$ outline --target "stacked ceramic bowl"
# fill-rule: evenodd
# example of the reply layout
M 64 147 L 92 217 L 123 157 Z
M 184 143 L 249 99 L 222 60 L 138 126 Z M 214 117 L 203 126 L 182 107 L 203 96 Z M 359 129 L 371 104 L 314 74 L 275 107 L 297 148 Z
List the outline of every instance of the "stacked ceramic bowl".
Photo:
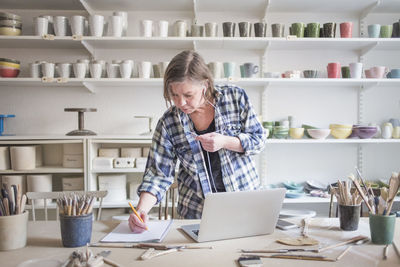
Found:
M 343 124 L 331 124 L 329 128 L 331 129 L 331 135 L 335 137 L 337 139 L 344 139 L 348 138 L 351 134 L 353 125 Z
M 274 126 L 273 131 L 273 136 L 278 139 L 284 139 L 288 137 L 289 131 L 289 127 L 285 126 Z
M 0 35 L 5 35 L 14 36 L 21 35 L 22 29 L 22 24 L 21 17 L 17 15 L 11 13 L 5 12 L 0 12 Z
M 12 59 L 2 58 L 0 58 L 0 77 L 4 77 L 9 78 L 16 77 L 19 75 L 20 71 L 20 61 Z
M 285 181 L 287 182 L 283 182 L 283 186 L 287 189 L 285 195 L 286 198 L 299 198 L 303 196 L 304 196 L 303 185 L 290 181 Z
M 368 139 L 373 137 L 376 135 L 377 131 L 378 130 L 376 126 L 366 126 L 354 125 L 352 129 L 354 135 L 360 138 L 361 139 Z

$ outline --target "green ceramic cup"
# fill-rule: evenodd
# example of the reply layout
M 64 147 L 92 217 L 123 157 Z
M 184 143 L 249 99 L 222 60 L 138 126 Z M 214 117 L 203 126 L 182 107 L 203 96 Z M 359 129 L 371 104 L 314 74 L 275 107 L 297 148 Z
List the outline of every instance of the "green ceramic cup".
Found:
M 370 212 L 369 217 L 369 223 L 370 227 L 371 239 L 372 243 L 377 244 L 391 244 L 393 240 L 394 234 L 395 229 L 396 215 L 393 213 L 387 216 L 381 215 L 371 214 Z
M 342 78 L 350 78 L 350 70 L 349 66 L 344 66 L 341 68 Z
M 244 78 L 245 76 L 244 70 L 244 66 L 242 65 L 240 65 L 240 70 L 241 78 Z
M 380 34 L 380 38 L 391 38 L 393 30 L 393 25 L 381 25 Z
M 320 34 L 320 24 L 318 23 L 308 23 L 306 28 L 307 36 L 305 37 L 318 38 L 319 38 Z
M 291 33 L 292 35 L 296 35 L 299 38 L 303 38 L 304 36 L 305 24 L 303 23 L 293 23 L 291 26 Z

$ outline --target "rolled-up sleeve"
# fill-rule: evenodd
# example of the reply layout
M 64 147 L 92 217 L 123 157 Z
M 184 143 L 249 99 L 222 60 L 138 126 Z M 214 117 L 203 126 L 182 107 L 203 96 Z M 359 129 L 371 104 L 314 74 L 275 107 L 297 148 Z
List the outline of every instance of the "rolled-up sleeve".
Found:
M 139 196 L 141 192 L 148 192 L 157 197 L 157 204 L 161 201 L 166 191 L 174 181 L 175 171 L 175 167 L 177 159 L 170 137 L 162 120 L 160 120 L 157 125 L 153 137 L 149 155 L 147 160 L 146 169 L 144 173 L 143 180 L 137 191 L 138 191 Z
M 242 127 L 241 132 L 236 136 L 239 138 L 245 154 L 246 156 L 250 155 L 254 155 L 260 152 L 264 149 L 267 139 L 267 133 L 259 121 L 247 95 L 244 90 L 240 90 L 241 93 L 239 101 L 240 118 Z

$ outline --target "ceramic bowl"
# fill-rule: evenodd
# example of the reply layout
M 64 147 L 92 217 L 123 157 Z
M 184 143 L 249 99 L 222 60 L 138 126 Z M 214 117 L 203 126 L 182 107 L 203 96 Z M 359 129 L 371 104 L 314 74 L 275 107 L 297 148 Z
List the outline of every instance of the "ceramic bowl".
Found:
M 305 134 L 308 138 L 312 138 L 309 134 L 307 130 L 310 129 L 316 129 L 318 128 L 310 125 L 303 124 L 301 127 L 305 129 Z
M 3 66 L 0 65 L 0 77 L 9 78 L 13 78 L 18 76 L 20 72 L 20 70 L 19 68 L 15 68 L 11 67 Z
M 318 73 L 318 71 L 316 70 L 304 70 L 303 73 L 304 78 L 316 78 Z
M 0 58 L 0 66 L 4 66 L 9 67 L 18 68 L 19 70 L 20 66 L 20 61 L 11 59 L 4 58 Z
M 307 130 L 310 136 L 314 139 L 324 139 L 328 137 L 331 132 L 331 130 L 329 129 L 309 129 Z
M 331 132 L 332 136 L 333 136 L 337 139 L 344 139 L 348 138 L 351 134 L 352 132 L 352 128 L 343 128 L 333 127 L 335 128 L 331 128 Z
M 273 135 L 275 138 L 282 139 L 287 138 L 289 132 L 289 128 L 284 126 L 274 126 L 273 131 Z
M 16 20 L 21 21 L 21 16 L 14 14 L 6 12 L 0 12 L 0 19 L 2 20 L 6 19 L 7 20 Z
M 289 134 L 291 138 L 296 139 L 301 139 L 304 135 L 304 128 L 290 128 L 289 130 Z
M 377 127 L 371 126 L 364 127 L 362 126 L 358 126 L 360 127 L 355 127 L 353 128 L 353 132 L 361 139 L 368 139 L 374 137 L 377 132 Z
M 22 25 L 21 21 L 8 19 L 2 19 L 4 20 L 0 20 L 0 26 L 8 26 L 17 27 L 21 28 L 22 26 Z
M 0 35 L 12 36 L 16 36 L 21 35 L 21 27 L 5 26 L 0 26 Z
M 296 183 L 292 181 L 286 181 L 282 183 L 285 188 L 292 190 L 299 191 L 303 192 L 303 185 L 298 183 Z
M 350 129 L 354 126 L 351 124 L 330 124 L 329 128 L 331 129 L 336 128 L 350 128 Z

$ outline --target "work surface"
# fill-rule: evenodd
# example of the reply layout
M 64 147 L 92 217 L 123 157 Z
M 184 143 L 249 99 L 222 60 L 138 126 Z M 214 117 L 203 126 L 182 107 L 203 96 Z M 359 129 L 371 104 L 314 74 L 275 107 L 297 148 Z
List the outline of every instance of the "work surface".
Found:
M 278 238 L 290 236 L 296 237 L 300 235 L 300 229 L 294 229 L 287 231 L 276 230 L 273 234 L 260 236 L 196 244 L 179 230 L 179 225 L 195 223 L 199 221 L 185 220 L 175 220 L 171 230 L 164 240 L 163 244 L 189 244 L 205 246 L 213 246 L 213 249 L 186 250 L 143 261 L 137 259 L 144 251 L 143 249 L 123 248 L 111 248 L 112 252 L 108 257 L 124 266 L 225 266 L 239 266 L 236 261 L 241 256 L 240 249 L 266 249 L 287 247 L 274 242 Z M 0 252 L 0 267 L 16 266 L 20 263 L 30 259 L 45 258 L 65 261 L 71 252 L 77 249 L 83 250 L 85 248 L 66 248 L 62 247 L 59 222 L 54 221 L 38 222 L 29 222 L 28 231 L 28 243 L 25 248 L 12 251 Z M 391 245 L 389 248 L 387 260 L 382 260 L 384 246 L 367 243 L 362 245 L 354 245 L 338 262 L 329 262 L 283 259 L 274 259 L 266 258 L 262 259 L 264 266 L 362 266 L 399 266 L 400 260 Z M 339 222 L 337 218 L 313 218 L 310 223 L 309 235 L 319 240 L 322 246 L 333 244 L 361 234 L 369 236 L 368 218 L 362 218 L 358 231 L 346 232 L 339 229 Z M 119 224 L 114 221 L 94 222 L 93 229 L 92 242 L 98 241 Z M 347 246 L 344 246 L 322 253 L 335 259 Z M 395 239 L 400 245 L 400 220 L 397 218 Z M 90 248 L 96 253 L 108 248 Z

